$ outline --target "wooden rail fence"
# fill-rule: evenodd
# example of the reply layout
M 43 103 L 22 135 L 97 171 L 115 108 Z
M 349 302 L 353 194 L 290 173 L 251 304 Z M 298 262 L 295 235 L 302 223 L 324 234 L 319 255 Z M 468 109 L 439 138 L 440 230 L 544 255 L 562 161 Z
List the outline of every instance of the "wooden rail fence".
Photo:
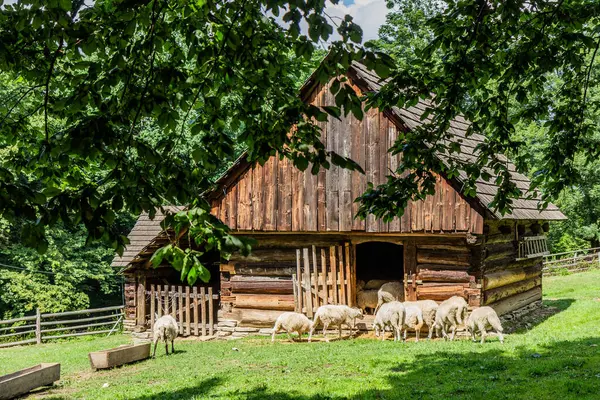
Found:
M 179 334 L 186 336 L 192 335 L 197 336 L 213 335 L 216 328 L 215 319 L 215 301 L 218 301 L 219 296 L 213 293 L 213 288 L 181 286 L 155 285 L 150 285 L 150 290 L 145 291 L 150 300 L 149 320 L 151 329 L 153 329 L 156 317 L 169 314 L 175 318 L 179 326 Z M 144 310 L 142 315 L 146 315 Z
M 600 247 L 591 248 L 565 252 L 552 254 L 544 256 L 543 269 L 543 273 L 549 275 L 555 274 L 565 270 L 572 272 L 582 271 L 594 267 L 600 268 Z
M 100 308 L 54 313 L 42 313 L 37 308 L 36 315 L 6 320 L 0 320 L 0 348 L 33 343 L 39 344 L 43 341 L 70 337 L 101 334 L 110 335 L 120 327 L 123 319 L 123 305 Z

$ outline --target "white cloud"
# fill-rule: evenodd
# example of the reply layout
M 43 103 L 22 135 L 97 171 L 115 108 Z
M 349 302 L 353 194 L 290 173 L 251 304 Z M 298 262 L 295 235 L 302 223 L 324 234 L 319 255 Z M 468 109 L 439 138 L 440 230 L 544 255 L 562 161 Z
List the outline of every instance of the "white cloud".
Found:
M 355 23 L 356 23 L 363 29 L 363 41 L 377 39 L 379 27 L 385 22 L 388 11 L 385 0 L 355 0 L 353 4 L 346 5 L 341 2 L 337 4 L 333 4 L 328 1 L 326 7 L 326 13 L 337 21 L 337 18 L 342 18 L 346 15 L 352 16 Z M 340 37 L 336 34 L 333 38 L 334 40 Z

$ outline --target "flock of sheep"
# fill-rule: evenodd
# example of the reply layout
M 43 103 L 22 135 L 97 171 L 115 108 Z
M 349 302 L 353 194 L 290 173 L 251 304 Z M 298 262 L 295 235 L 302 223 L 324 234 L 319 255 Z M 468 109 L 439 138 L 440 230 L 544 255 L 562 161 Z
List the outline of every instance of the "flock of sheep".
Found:
M 352 308 L 345 305 L 327 305 L 318 307 L 313 322 L 301 313 L 285 312 L 278 317 L 273 328 L 272 341 L 274 341 L 275 334 L 282 330 L 286 331 L 290 340 L 292 331 L 300 335 L 309 332 L 309 343 L 316 327 L 322 326 L 324 339 L 328 341 L 326 332 L 329 327 L 338 327 L 340 339 L 342 335 L 342 326 L 346 325 L 353 331 L 357 319 L 363 319 L 363 312 L 367 309 L 374 309 L 375 317 L 373 328 L 377 336 L 384 340 L 387 327 L 393 332 L 395 342 L 401 340 L 402 331 L 405 341 L 409 329 L 414 330 L 418 342 L 421 328 L 426 325 L 429 332 L 427 339 L 431 339 L 434 331 L 438 337 L 453 340 L 459 326 L 463 324 L 476 342 L 476 332 L 481 334 L 481 343 L 484 343 L 488 330 L 494 330 L 503 344 L 503 329 L 497 314 L 491 307 L 478 307 L 467 317 L 467 303 L 463 297 L 454 296 L 439 304 L 432 300 L 408 301 L 402 303 L 404 290 L 400 282 L 383 282 L 378 289 L 368 289 L 378 284 L 370 281 L 366 285 L 359 281 L 357 295 L 358 308 Z
M 376 336 L 384 340 L 387 327 L 391 330 L 395 341 L 400 341 L 402 332 L 405 341 L 409 329 L 414 330 L 418 342 L 421 328 L 426 325 L 429 332 L 427 339 L 431 339 L 435 330 L 437 337 L 453 340 L 458 327 L 463 324 L 476 342 L 476 332 L 481 334 L 481 341 L 483 345 L 488 330 L 494 330 L 498 336 L 501 343 L 503 343 L 503 329 L 497 314 L 491 307 L 484 306 L 476 309 L 467 317 L 467 303 L 463 297 L 454 296 L 438 304 L 432 300 L 408 301 L 402 303 L 404 290 L 401 282 L 386 282 L 381 284 L 378 289 L 368 289 L 379 284 L 371 281 L 366 284 L 359 281 L 357 295 L 358 309 L 343 305 L 325 305 L 318 308 L 312 321 L 303 314 L 294 312 L 284 312 L 277 319 L 272 331 L 272 341 L 276 340 L 275 335 L 283 329 L 291 340 L 291 333 L 296 332 L 301 339 L 302 334 L 309 332 L 309 343 L 316 327 L 322 326 L 324 339 L 328 342 L 327 331 L 328 327 L 338 327 L 340 339 L 342 335 L 342 326 L 346 324 L 353 332 L 357 319 L 363 319 L 364 310 L 373 308 L 375 316 L 373 326 Z M 168 356 L 168 342 L 171 342 L 171 348 L 174 353 L 174 340 L 178 334 L 178 326 L 176 320 L 169 314 L 156 319 L 153 330 L 154 358 L 158 341 L 163 341 Z

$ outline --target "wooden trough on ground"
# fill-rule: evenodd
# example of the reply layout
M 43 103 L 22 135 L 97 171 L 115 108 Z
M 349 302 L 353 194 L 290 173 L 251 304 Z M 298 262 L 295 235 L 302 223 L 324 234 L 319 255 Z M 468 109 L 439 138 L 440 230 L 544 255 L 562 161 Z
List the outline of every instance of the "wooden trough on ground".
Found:
M 93 370 L 111 368 L 149 358 L 150 353 L 151 343 L 146 343 L 131 345 L 124 345 L 111 349 L 94 352 L 90 352 L 89 357 L 91 366 Z
M 27 393 L 33 389 L 43 386 L 47 386 L 60 379 L 60 363 L 43 363 L 38 365 L 28 368 L 6 375 L 0 377 L 0 400 L 11 399 Z

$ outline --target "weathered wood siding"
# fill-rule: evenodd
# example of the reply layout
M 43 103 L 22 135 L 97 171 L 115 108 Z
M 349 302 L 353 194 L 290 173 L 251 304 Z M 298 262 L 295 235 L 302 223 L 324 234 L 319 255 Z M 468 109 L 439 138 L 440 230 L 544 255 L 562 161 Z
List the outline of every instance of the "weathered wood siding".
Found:
M 475 307 L 481 305 L 481 287 L 479 283 L 480 243 L 468 244 L 465 238 L 450 238 L 426 239 L 422 238 L 408 242 L 405 246 L 405 254 L 414 246 L 414 257 L 405 255 L 406 291 L 406 297 L 411 300 L 434 300 L 439 302 L 454 296 L 460 296 L 466 299 L 470 306 Z
M 263 166 L 255 165 L 225 187 L 219 198 L 213 200 L 213 213 L 235 230 L 242 231 L 346 232 L 357 231 L 380 233 L 439 232 L 464 232 L 481 233 L 483 229 L 483 218 L 451 185 L 445 178 L 438 177 L 435 195 L 427 197 L 424 201 L 410 202 L 403 216 L 387 223 L 370 216 L 365 220 L 354 218 L 359 206 L 353 201 L 366 190 L 367 181 L 377 185 L 385 182 L 390 171 L 394 171 L 401 160 L 401 155 L 393 155 L 387 151 L 396 139 L 400 129 L 383 113 L 371 108 L 361 122 L 350 114 L 340 119 L 330 118 L 328 122 L 319 124 L 322 130 L 322 140 L 327 149 L 352 158 L 364 169 L 365 175 L 333 166 L 329 170 L 321 169 L 317 175 L 312 175 L 309 167 L 303 172 L 295 168 L 287 159 L 271 158 Z M 328 86 L 316 88 L 309 100 L 316 105 L 333 105 L 334 101 Z
M 516 310 L 542 298 L 542 269 L 543 257 L 538 257 L 522 260 L 517 260 L 517 252 L 518 246 L 516 229 L 520 232 L 517 236 L 538 235 L 540 225 L 535 221 L 519 221 L 517 227 L 514 221 L 486 221 L 481 270 L 482 274 L 482 305 L 488 305 L 492 307 L 501 315 Z

